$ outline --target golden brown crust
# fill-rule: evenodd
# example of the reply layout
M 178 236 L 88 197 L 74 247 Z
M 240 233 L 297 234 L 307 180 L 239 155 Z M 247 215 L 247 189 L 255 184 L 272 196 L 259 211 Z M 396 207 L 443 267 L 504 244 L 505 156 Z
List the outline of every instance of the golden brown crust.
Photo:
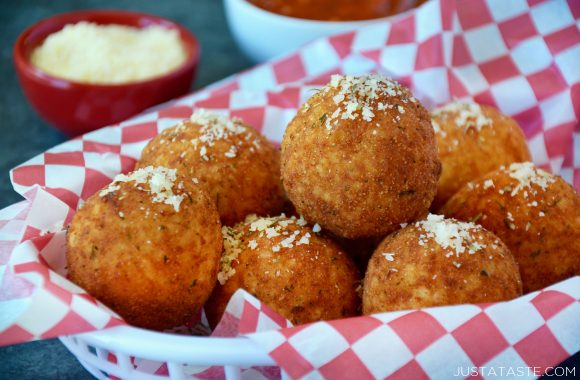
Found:
M 206 301 L 214 286 L 222 248 L 219 218 L 216 208 L 204 190 L 182 177 L 177 178 L 183 184 L 181 189 L 175 189 L 176 195 L 185 195 L 177 213 L 172 205 L 152 202 L 150 193 L 138 189 L 133 182 L 118 182 L 118 189 L 102 196 L 98 193 L 89 198 L 82 208 L 74 216 L 67 235 L 67 260 L 70 279 L 92 295 L 117 312 L 130 324 L 151 329 L 159 330 L 181 325 L 190 319 Z M 140 188 L 148 190 L 148 185 L 141 183 Z
M 533 184 L 531 188 L 524 187 L 512 196 L 513 191 L 519 184 L 518 180 L 510 176 L 508 171 L 500 169 L 488 174 L 457 192 L 442 209 L 442 213 L 448 216 L 463 220 L 477 219 L 477 223 L 494 232 L 510 249 L 519 264 L 525 293 L 540 289 L 575 275 L 580 275 L 580 197 L 576 191 L 560 177 L 550 176 L 555 181 L 548 184 L 546 191 Z
M 235 274 L 222 285 L 218 284 L 205 306 L 206 314 L 211 325 L 215 326 L 219 322 L 230 298 L 237 289 L 243 288 L 294 324 L 300 324 L 323 320 L 327 320 L 353 316 L 357 314 L 361 300 L 355 291 L 359 281 L 358 272 L 352 260 L 334 243 L 329 239 L 314 233 L 310 227 L 291 224 L 284 229 L 288 234 L 268 238 L 266 234 L 250 230 L 250 223 L 236 225 L 235 229 L 241 236 L 242 249 L 235 263 Z M 300 231 L 296 241 L 306 234 L 310 234 L 308 243 L 299 245 L 294 242 L 292 248 L 284 248 L 281 243 L 296 231 Z M 255 250 L 248 246 L 249 241 L 255 241 Z M 274 252 L 276 245 L 280 251 Z
M 369 262 L 364 281 L 363 294 L 363 314 L 457 304 L 493 302 L 511 299 L 521 295 L 522 287 L 517 264 L 506 246 L 493 234 L 480 228 L 471 230 L 471 234 L 478 243 L 485 246 L 472 253 L 464 252 L 459 255 L 449 255 L 450 250 L 443 248 L 432 239 L 419 238 L 427 233 L 413 224 L 386 237 L 376 250 Z M 424 245 L 419 244 L 420 239 L 425 241 Z M 388 260 L 386 254 L 392 254 Z
M 204 135 L 201 124 L 186 120 L 176 126 L 165 130 L 150 141 L 143 151 L 141 159 L 137 162 L 137 168 L 153 165 L 158 165 L 177 169 L 187 175 L 198 179 L 200 183 L 205 185 L 211 196 L 215 200 L 223 224 L 232 225 L 244 219 L 247 214 L 254 213 L 261 215 L 277 215 L 283 208 L 285 197 L 280 180 L 280 153 L 274 146 L 254 129 L 240 122 L 236 125 L 244 129 L 243 133 L 229 135 L 222 139 L 218 138 L 212 141 L 212 145 L 192 142 Z M 204 148 L 207 154 L 201 154 Z M 231 149 L 235 146 L 235 153 Z
M 504 165 L 508 165 L 515 162 L 524 162 L 532 159 L 526 143 L 525 136 L 515 120 L 502 114 L 494 108 L 481 105 L 475 105 L 480 110 L 483 120 L 488 119 L 478 129 L 476 121 L 471 118 L 461 118 L 459 109 L 435 111 L 432 116 L 436 129 L 438 153 L 442 166 L 441 175 L 439 179 L 437 193 L 431 209 L 436 211 L 443 206 L 447 200 L 467 183 L 480 177 Z
M 384 235 L 396 229 L 400 223 L 419 219 L 425 216 L 435 194 L 440 165 L 437 158 L 434 133 L 430 121 L 430 115 L 419 102 L 411 98 L 407 89 L 400 87 L 401 93 L 393 96 L 382 94 L 371 103 L 374 115 L 372 121 L 364 121 L 360 114 L 354 120 L 337 117 L 329 125 L 328 121 L 337 107 L 333 98 L 340 92 L 337 88 L 327 87 L 328 91 L 323 90 L 309 99 L 286 129 L 282 143 L 282 177 L 285 190 L 298 211 L 309 220 L 314 221 L 338 236 L 351 239 Z M 378 109 L 378 103 L 395 105 L 391 108 Z

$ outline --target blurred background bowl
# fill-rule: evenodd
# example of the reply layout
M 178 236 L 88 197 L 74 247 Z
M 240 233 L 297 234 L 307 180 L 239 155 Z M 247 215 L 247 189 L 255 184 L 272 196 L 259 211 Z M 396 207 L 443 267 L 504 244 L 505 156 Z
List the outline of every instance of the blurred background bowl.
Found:
M 31 26 L 19 36 L 14 47 L 13 56 L 17 74 L 25 95 L 36 111 L 48 122 L 71 137 L 108 125 L 120 122 L 152 106 L 185 94 L 189 91 L 198 65 L 200 50 L 197 40 L 187 29 L 172 21 L 153 15 L 133 12 L 113 10 L 85 10 L 75 12 L 60 14 L 41 21 Z M 141 81 L 118 84 L 103 84 L 81 83 L 51 76 L 31 64 L 30 57 L 33 50 L 41 44 L 47 36 L 60 30 L 66 25 L 76 23 L 82 21 L 92 22 L 103 25 L 114 24 L 143 28 L 153 25 L 158 25 L 168 29 L 174 29 L 178 31 L 187 56 L 185 63 L 173 71 L 158 77 Z
M 265 10 L 253 4 L 247 0 L 224 0 L 226 17 L 231 33 L 243 52 L 256 63 L 264 62 L 269 59 L 294 50 L 314 39 L 356 29 L 369 24 L 387 20 L 393 16 L 357 21 L 327 21 L 290 17 Z M 409 9 L 415 2 L 410 2 Z

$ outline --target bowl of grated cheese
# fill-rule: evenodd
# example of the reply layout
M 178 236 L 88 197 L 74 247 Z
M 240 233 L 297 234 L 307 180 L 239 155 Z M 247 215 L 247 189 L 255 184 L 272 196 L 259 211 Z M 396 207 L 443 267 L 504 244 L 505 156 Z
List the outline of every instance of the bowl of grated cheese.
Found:
M 14 46 L 13 55 L 16 71 L 26 97 L 42 118 L 68 135 L 73 136 L 122 121 L 152 106 L 188 93 L 199 61 L 200 47 L 194 35 L 181 25 L 158 16 L 140 13 L 114 10 L 85 10 L 57 15 L 32 25 L 19 36 Z

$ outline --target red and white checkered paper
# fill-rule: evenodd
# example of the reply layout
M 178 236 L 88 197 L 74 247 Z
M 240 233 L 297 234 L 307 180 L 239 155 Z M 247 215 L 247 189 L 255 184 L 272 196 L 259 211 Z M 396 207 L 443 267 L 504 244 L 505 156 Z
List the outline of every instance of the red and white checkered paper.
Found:
M 0 212 L 0 344 L 10 344 L 106 328 L 125 323 L 115 314 L 66 279 L 63 230 L 82 201 L 111 181 L 115 174 L 131 170 L 146 142 L 160 131 L 189 116 L 195 107 L 242 118 L 276 143 L 281 140 L 285 126 L 312 90 L 327 83 L 332 73 L 359 74 L 373 71 L 389 75 L 406 84 L 427 107 L 435 107 L 453 99 L 472 100 L 493 106 L 516 119 L 523 128 L 536 164 L 555 173 L 580 189 L 580 32 L 580 1 L 431 0 L 413 12 L 359 30 L 316 41 L 287 56 L 256 67 L 113 127 L 104 128 L 57 146 L 12 170 L 11 177 L 15 189 L 27 199 Z M 459 366 L 516 366 L 549 367 L 580 350 L 580 276 L 507 303 L 456 306 L 376 315 L 288 328 L 284 321 L 255 300 L 241 302 L 228 317 L 239 330 L 261 345 L 292 378 L 306 375 L 332 377 L 354 374 L 358 377 L 427 378 L 451 377 L 450 371 Z

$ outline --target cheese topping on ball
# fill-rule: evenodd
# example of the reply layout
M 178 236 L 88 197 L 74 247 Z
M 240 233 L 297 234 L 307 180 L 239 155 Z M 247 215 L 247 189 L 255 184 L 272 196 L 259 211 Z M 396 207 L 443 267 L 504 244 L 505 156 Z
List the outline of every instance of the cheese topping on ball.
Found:
M 472 254 L 487 246 L 478 242 L 471 231 L 483 231 L 482 227 L 473 223 L 461 222 L 454 219 L 445 219 L 443 215 L 439 215 L 429 214 L 426 220 L 416 222 L 414 225 L 426 233 L 419 236 L 419 245 L 426 246 L 428 238 L 434 240 L 439 246 L 447 251 L 446 257 L 456 256 L 457 257 L 466 252 Z
M 247 126 L 244 125 L 241 119 L 237 118 L 229 119 L 223 116 L 217 115 L 202 109 L 198 109 L 190 116 L 190 121 L 201 126 L 200 130 L 201 134 L 198 138 L 192 139 L 191 142 L 196 148 L 200 146 L 199 151 L 200 157 L 207 162 L 211 159 L 210 151 L 217 140 L 227 140 L 233 137 L 244 135 L 244 139 L 248 141 L 253 138 L 250 149 L 253 153 L 254 148 L 260 149 L 260 141 L 256 139 Z M 228 158 L 236 158 L 239 148 L 235 145 L 231 145 L 229 150 L 223 155 Z M 241 140 L 237 145 L 242 145 Z
M 176 169 L 171 169 L 164 167 L 159 167 L 147 166 L 147 167 L 139 169 L 126 175 L 122 174 L 117 175 L 111 184 L 99 192 L 99 196 L 103 197 L 120 189 L 119 182 L 134 182 L 134 186 L 141 191 L 147 192 L 151 194 L 151 201 L 154 203 L 163 203 L 173 206 L 175 211 L 178 212 L 182 201 L 187 195 L 183 194 L 177 195 L 172 191 L 177 178 L 176 173 Z M 141 184 L 149 185 L 149 189 L 142 188 Z M 181 189 L 184 183 L 181 182 L 176 186 Z
M 241 233 L 237 232 L 233 227 L 223 226 L 222 231 L 223 243 L 224 251 L 220 260 L 220 270 L 217 276 L 217 279 L 221 285 L 224 285 L 228 279 L 232 277 L 236 272 L 232 265 L 235 260 L 237 259 L 243 248 L 241 238 Z
M 489 188 L 494 187 L 494 183 L 493 180 L 489 179 L 490 180 L 485 180 L 483 186 L 484 189 L 488 189 Z
M 324 116 L 325 125 L 328 130 L 332 130 L 337 125 L 339 120 L 343 120 L 347 119 L 354 120 L 361 117 L 364 121 L 371 122 L 375 115 L 374 111 L 381 111 L 385 109 L 396 109 L 400 114 L 404 114 L 405 110 L 403 106 L 399 104 L 385 104 L 378 101 L 381 97 L 391 97 L 400 96 L 403 103 L 416 102 L 416 100 L 405 88 L 395 81 L 389 78 L 376 74 L 371 74 L 359 77 L 348 75 L 344 76 L 340 75 L 332 75 L 330 83 L 321 91 L 328 92 L 334 89 L 338 89 L 337 94 L 332 97 L 334 104 L 338 106 L 332 114 Z
M 393 253 L 392 253 L 385 252 L 381 254 L 385 257 L 386 260 L 391 262 L 395 260 L 394 259 L 395 254 Z
M 272 252 L 278 252 L 283 248 L 291 248 L 296 246 L 309 244 L 312 236 L 307 230 L 299 229 L 292 232 L 286 228 L 290 225 L 295 224 L 298 226 L 303 227 L 307 225 L 306 221 L 301 215 L 299 219 L 294 216 L 288 218 L 284 214 L 274 217 L 259 217 L 255 214 L 251 214 L 246 217 L 245 223 L 249 225 L 249 232 L 259 232 L 258 236 L 270 239 L 279 236 L 285 236 L 282 241 L 272 247 Z M 222 233 L 224 244 L 224 251 L 220 263 L 220 271 L 217 277 L 220 284 L 223 285 L 236 273 L 235 269 L 232 265 L 244 248 L 243 234 L 237 228 L 239 224 L 234 228 L 226 226 L 222 226 Z M 247 247 L 253 251 L 258 248 L 258 242 L 254 239 L 247 241 Z
M 295 246 L 309 244 L 311 235 L 309 232 L 302 229 L 295 230 L 292 232 L 287 229 L 288 225 L 295 224 L 301 227 L 308 225 L 306 221 L 301 215 L 299 219 L 294 216 L 288 217 L 284 214 L 274 217 L 258 217 L 253 213 L 246 218 L 246 223 L 250 223 L 250 232 L 259 232 L 258 236 L 270 239 L 277 236 L 286 236 L 280 243 L 273 246 L 272 250 L 277 253 L 282 248 L 291 248 Z M 255 240 L 251 240 L 248 244 L 248 248 L 255 249 L 259 246 Z
M 436 134 L 440 134 L 442 137 L 446 137 L 447 133 L 443 130 L 442 130 L 440 126 L 436 121 L 432 119 L 432 121 L 431 121 L 433 129 Z
M 457 115 L 454 120 L 454 125 L 466 131 L 470 128 L 474 128 L 480 131 L 484 126 L 493 126 L 493 121 L 484 115 L 482 109 L 479 104 L 471 103 L 453 102 L 433 111 L 432 115 L 435 117 L 449 118 L 449 114 L 453 113 Z M 435 132 L 440 134 L 445 137 L 444 133 L 436 122 L 433 123 Z
M 520 193 L 523 198 L 530 200 L 525 204 L 529 207 L 541 207 L 546 204 L 545 199 L 541 197 L 536 197 L 539 193 L 547 190 L 549 186 L 556 181 L 555 177 L 549 173 L 536 167 L 530 162 L 513 163 L 507 168 L 501 165 L 500 169 L 503 173 L 507 173 L 509 177 L 517 181 L 516 185 L 510 185 L 498 188 L 492 179 L 488 179 L 482 182 L 475 183 L 467 183 L 470 189 L 482 187 L 485 190 L 493 187 L 501 195 L 506 194 L 513 197 Z M 511 230 L 516 230 L 518 227 L 512 213 L 507 210 L 505 205 L 498 200 L 494 201 L 505 214 L 504 225 Z M 542 218 L 547 214 L 543 211 L 539 211 L 537 215 Z M 525 230 L 528 231 L 532 224 L 528 221 L 525 226 Z M 487 215 L 480 213 L 475 219 L 482 217 L 486 219 Z
M 515 179 L 518 181 L 518 185 L 511 191 L 511 196 L 515 196 L 520 190 L 526 189 L 536 196 L 537 190 L 533 185 L 540 188 L 543 192 L 547 189 L 549 185 L 555 182 L 555 178 L 547 172 L 534 166 L 531 162 L 526 162 L 524 163 L 512 163 L 506 171 L 510 177 Z

